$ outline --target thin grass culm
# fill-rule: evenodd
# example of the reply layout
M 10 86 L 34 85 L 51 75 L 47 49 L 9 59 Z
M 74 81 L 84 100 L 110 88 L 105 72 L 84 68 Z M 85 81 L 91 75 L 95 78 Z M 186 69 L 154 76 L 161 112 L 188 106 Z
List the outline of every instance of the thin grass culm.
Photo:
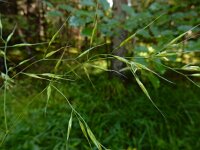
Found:
M 4 54 L 3 52 L 4 56 L 3 58 L 4 60 L 5 71 L 4 80 L 4 96 L 3 105 L 4 119 L 5 131 L 5 135 L 2 141 L 2 145 L 6 137 L 9 132 L 8 124 L 7 119 L 7 108 L 6 104 L 7 100 L 7 90 L 9 85 L 8 84 L 8 79 L 9 77 L 8 72 L 7 57 L 7 47 L 8 43 L 11 39 L 15 31 L 16 27 L 16 24 L 12 31 L 8 36 L 6 40 L 5 41 L 2 37 L 2 27 L 3 29 L 2 23 L 0 23 L 1 25 L 0 24 L 1 30 L 0 28 L 1 32 L 1 37 L 4 44 Z M 1 17 L 0 19 L 1 21 Z

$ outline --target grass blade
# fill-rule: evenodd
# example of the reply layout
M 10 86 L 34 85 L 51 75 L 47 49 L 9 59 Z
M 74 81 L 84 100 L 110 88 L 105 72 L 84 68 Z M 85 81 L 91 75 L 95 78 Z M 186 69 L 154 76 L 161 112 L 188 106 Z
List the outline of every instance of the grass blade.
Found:
M 163 47 L 160 51 L 162 51 L 167 48 L 174 44 L 176 42 L 183 37 L 190 31 L 193 30 L 199 26 L 200 26 L 200 24 L 197 25 L 193 27 L 187 31 L 181 34 L 177 37 L 172 40 L 167 44 L 165 44 L 167 45 Z
M 29 73 L 21 73 L 23 74 L 33 78 L 41 79 L 45 79 L 35 74 Z
M 183 76 L 192 83 L 199 88 L 200 88 L 200 85 L 197 83 L 196 83 L 186 75 L 183 73 L 173 68 L 168 66 L 161 63 L 159 63 L 155 61 L 155 63 L 157 63 L 165 67 L 166 68 L 171 70 Z
M 58 70 L 58 66 L 59 67 L 62 61 L 63 57 L 65 53 L 65 50 L 64 50 L 61 56 L 57 62 L 54 68 L 54 69 L 55 74 Z M 66 47 L 65 46 L 65 48 L 66 48 Z
M 53 55 L 62 49 L 63 49 L 63 47 L 57 50 L 53 51 L 52 51 L 46 54 L 45 57 L 46 58 L 47 58 Z
M 127 38 L 121 43 L 119 47 L 122 47 L 124 45 L 133 38 L 135 37 L 138 32 L 137 30 L 136 32 Z
M 96 33 L 98 21 L 98 17 L 97 12 L 98 8 L 98 4 L 97 2 L 96 11 L 94 22 L 94 27 L 92 31 L 92 35 L 90 41 L 90 47 L 92 45 L 95 33 Z
M 171 51 L 170 53 L 166 51 L 163 51 L 155 55 L 157 57 L 165 57 L 177 55 L 177 53 L 175 52 L 172 53 Z
M 0 56 L 4 56 L 5 54 L 5 52 L 1 50 L 0 51 Z
M 173 44 L 185 35 L 190 31 L 194 29 L 200 25 L 200 24 L 199 24 L 195 26 L 189 30 L 183 33 L 171 41 L 167 44 L 167 47 Z
M 47 99 L 45 109 L 45 115 L 47 113 L 47 109 L 49 101 L 51 94 L 51 84 L 49 84 L 47 88 Z
M 89 142 L 89 140 L 85 127 L 83 123 L 79 120 L 79 124 L 82 131 L 88 142 Z
M 33 43 L 35 44 L 27 43 L 21 43 L 10 46 L 7 47 L 26 47 L 33 46 L 46 44 L 48 42 L 43 42 L 41 43 Z
M 162 112 L 157 106 L 151 98 L 147 90 L 144 85 L 140 80 L 136 74 L 134 73 L 133 72 L 134 78 L 135 76 L 136 81 L 144 93 L 149 99 L 154 106 L 161 114 L 164 118 L 166 118 L 164 114 Z
M 22 43 L 11 45 L 12 46 L 7 46 L 9 48 L 22 47 L 27 47 L 34 46 L 47 44 L 47 42 L 43 42 L 39 43 L 32 43 L 34 44 L 28 43 Z M 0 48 L 4 48 L 5 46 L 1 46 Z
M 71 129 L 72 125 L 73 116 L 73 112 L 72 110 L 71 114 L 68 124 L 67 138 L 67 142 L 68 141 Z
M 51 95 L 51 85 L 49 83 L 49 86 L 47 88 L 47 100 L 49 100 Z
M 147 25 L 141 29 L 138 30 L 130 36 L 123 41 L 122 40 L 121 44 L 118 46 L 121 47 L 127 43 L 129 41 L 136 36 L 136 34 L 143 30 L 144 30 L 150 26 L 151 25 L 162 16 L 163 16 L 163 14 L 159 16 Z
M 67 21 L 67 19 L 62 25 L 52 37 L 50 41 L 49 42 L 48 47 L 50 47 L 54 40 L 55 40 L 59 33 L 65 25 Z
M 89 72 L 88 72 L 86 67 L 84 65 L 83 67 L 84 71 L 88 79 L 92 85 L 95 90 L 95 87 L 90 77 Z
M 112 56 L 122 62 L 127 63 L 125 64 L 129 64 L 129 61 L 126 59 L 122 57 L 115 55 L 117 56 Z
M 96 17 L 94 27 L 92 31 L 92 34 L 90 42 L 90 47 L 92 45 L 94 37 L 95 34 L 97 29 L 97 25 L 98 21 L 97 20 L 97 15 Z
M 71 79 L 67 79 L 62 77 L 62 75 L 60 75 L 49 73 L 45 73 L 41 74 L 38 74 L 38 75 L 50 78 L 54 79 L 63 80 L 67 80 L 74 81 Z
M 196 73 L 194 74 L 189 75 L 195 77 L 200 77 L 200 73 Z
M 88 126 L 87 128 L 87 132 L 90 138 L 95 145 L 98 149 L 98 150 L 102 150 L 101 146 L 92 132 Z
M 12 31 L 8 36 L 6 40 L 7 44 L 9 42 L 13 35 L 16 29 L 16 24 Z
M 154 71 L 150 69 L 144 65 L 143 65 L 139 63 L 133 62 L 134 65 L 139 69 L 143 69 L 148 71 L 154 74 L 160 78 L 172 84 L 173 84 L 175 83 L 171 81 L 161 76 L 161 75 Z
M 21 65 L 24 64 L 32 59 L 33 58 L 29 58 L 29 59 L 24 60 L 17 65 L 19 66 Z
M 90 48 L 86 50 L 77 57 L 78 58 L 79 58 L 85 55 L 91 51 L 92 50 L 98 47 L 105 45 L 107 43 L 102 43 L 104 44 L 100 44 L 96 46 Z
M 184 66 L 181 68 L 180 69 L 188 71 L 198 71 L 199 73 L 200 69 L 200 66 Z
M 151 99 L 151 98 L 148 92 L 145 87 L 136 74 L 134 74 L 134 76 L 138 84 L 146 96 L 150 99 Z
M 69 16 L 62 25 L 52 37 L 48 44 L 48 46 L 46 50 L 45 49 L 45 54 L 46 54 L 48 49 L 55 40 L 58 35 L 63 28 L 67 22 L 69 18 Z

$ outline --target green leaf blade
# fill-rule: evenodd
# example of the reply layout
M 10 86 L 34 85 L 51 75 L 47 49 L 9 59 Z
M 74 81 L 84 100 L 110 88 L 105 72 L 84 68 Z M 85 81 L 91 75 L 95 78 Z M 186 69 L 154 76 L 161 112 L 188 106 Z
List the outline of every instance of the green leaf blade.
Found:
M 49 100 L 51 95 L 51 86 L 50 84 L 47 88 L 47 100 Z
M 33 78 L 41 79 L 45 79 L 35 74 L 29 73 L 23 73 L 23 74 Z
M 87 140 L 89 141 L 88 138 L 88 136 L 84 125 L 79 119 L 79 124 L 82 131 Z
M 8 43 L 14 34 L 14 33 L 16 29 L 16 24 L 12 31 L 8 36 L 6 40 L 7 44 Z
M 135 73 L 133 74 L 136 80 L 136 81 L 144 93 L 149 99 L 153 105 L 160 113 L 164 118 L 166 118 L 164 114 L 162 112 L 154 102 L 151 98 L 146 88 L 142 82 L 140 80 L 136 74 Z
M 90 138 L 95 145 L 98 149 L 98 150 L 102 150 L 101 146 L 92 132 L 88 126 L 87 128 L 87 132 Z
M 73 113 L 72 111 L 68 124 L 67 137 L 67 142 L 69 139 L 69 137 L 72 126 L 73 114 Z
M 47 109 L 49 101 L 51 94 L 51 84 L 49 84 L 47 88 L 47 99 L 45 109 L 45 115 L 47 113 Z

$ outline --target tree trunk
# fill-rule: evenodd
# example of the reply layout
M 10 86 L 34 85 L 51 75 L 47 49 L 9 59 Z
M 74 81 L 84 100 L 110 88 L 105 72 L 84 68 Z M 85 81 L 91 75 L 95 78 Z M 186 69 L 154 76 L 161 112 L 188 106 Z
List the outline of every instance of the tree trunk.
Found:
M 112 38 L 113 48 L 114 49 L 115 49 L 112 54 L 115 55 L 122 57 L 124 57 L 126 55 L 127 51 L 125 47 L 123 46 L 117 49 L 115 48 L 119 46 L 121 42 L 125 40 L 127 36 L 127 32 L 122 28 L 119 27 L 117 30 L 116 35 Z M 113 17 L 117 19 L 121 24 L 123 24 L 126 18 L 126 15 L 124 11 L 123 13 L 122 6 L 124 4 L 128 5 L 128 1 L 126 0 L 113 0 L 113 11 L 114 15 Z M 124 65 L 123 62 L 119 61 L 120 60 L 113 59 L 111 62 L 111 69 L 115 71 L 111 74 L 113 75 L 118 76 L 120 75 L 115 72 L 119 72 L 122 69 Z

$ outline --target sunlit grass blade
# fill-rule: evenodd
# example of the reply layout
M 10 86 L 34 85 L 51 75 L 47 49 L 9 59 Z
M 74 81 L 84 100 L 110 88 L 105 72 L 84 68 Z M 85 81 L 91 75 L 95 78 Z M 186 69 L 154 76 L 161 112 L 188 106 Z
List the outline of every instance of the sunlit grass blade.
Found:
M 60 65 L 62 61 L 65 51 L 64 50 L 61 56 L 57 62 L 54 68 L 54 72 L 57 72 L 58 68 Z
M 21 73 L 23 74 L 33 78 L 40 79 L 45 79 L 46 81 L 46 79 L 39 76 L 35 74 L 29 73 Z
M 90 66 L 94 68 L 98 69 L 109 72 L 109 71 L 113 71 L 106 68 L 96 65 L 90 64 L 87 65 Z
M 161 114 L 164 118 L 166 118 L 164 114 L 162 112 L 157 106 L 151 98 L 146 88 L 143 83 L 142 83 L 138 77 L 135 73 L 133 73 L 134 77 L 135 77 L 136 81 L 144 93 L 149 99 L 154 106 Z
M 92 84 L 93 88 L 95 88 L 95 87 L 91 79 L 88 71 L 86 67 L 84 65 L 83 67 L 84 71 L 87 77 L 91 84 Z
M 62 29 L 63 29 L 67 22 L 70 17 L 68 17 L 62 25 L 56 32 L 52 37 L 48 44 L 48 46 L 46 50 L 45 51 L 45 56 L 46 54 L 48 49 L 55 40 L 58 35 Z
M 5 53 L 4 51 L 0 50 L 0 56 L 4 57 Z
M 183 33 L 179 35 L 179 36 L 175 38 L 166 45 L 166 47 L 170 46 L 180 39 L 189 32 L 187 31 Z
M 125 77 L 123 78 L 128 78 L 126 76 L 118 71 L 113 70 L 104 68 L 103 67 L 91 64 L 88 64 L 88 66 L 90 66 L 94 68 L 102 70 L 108 72 L 114 72 L 119 75 Z
M 96 11 L 94 22 L 94 27 L 93 28 L 91 37 L 90 41 L 90 45 L 91 47 L 94 39 L 95 32 L 96 33 L 98 21 L 98 17 L 97 12 L 98 8 L 98 4 L 97 2 Z
M 193 66 L 187 65 L 185 66 L 184 66 L 181 68 L 180 69 L 188 71 L 199 71 L 200 73 L 200 66 Z
M 195 77 L 200 77 L 200 73 L 196 73 L 194 74 L 189 75 Z
M 200 26 L 200 24 L 197 25 L 193 27 L 187 31 L 181 34 L 172 40 L 161 49 L 160 51 L 162 51 L 167 48 L 171 46 L 180 39 L 185 36 L 188 32 L 193 30 L 199 26 Z
M 174 53 L 171 52 L 163 51 L 155 55 L 157 57 L 165 57 L 177 55 L 177 53 L 172 52 Z
M 64 97 L 67 102 L 73 111 L 76 115 L 79 121 L 79 124 L 83 133 L 87 140 L 90 146 L 91 149 L 91 145 L 85 128 L 86 125 L 87 127 L 87 125 L 83 118 L 82 117 L 75 109 L 71 104 L 67 98 L 64 94 L 63 92 L 62 92 L 57 88 L 53 85 L 52 86 L 53 88 Z M 80 121 L 80 119 L 83 120 L 84 124 Z M 84 125 L 85 124 L 85 127 Z
M 64 47 L 61 48 L 57 50 L 53 51 L 52 51 L 46 54 L 45 57 L 46 58 L 47 58 L 53 55 L 64 48 Z
M 92 141 L 98 149 L 98 150 L 102 150 L 102 147 L 101 146 L 92 132 L 88 126 L 87 128 L 86 126 L 88 135 Z
M 166 68 L 167 68 L 183 76 L 192 83 L 199 88 L 200 88 L 200 85 L 199 85 L 196 83 L 186 75 L 180 72 L 173 68 L 168 66 L 161 63 L 159 63 L 155 61 L 157 63 L 165 67 Z
M 48 77 L 54 79 L 67 80 L 73 81 L 74 80 L 70 79 L 63 78 L 63 75 L 59 75 L 51 73 L 43 73 L 41 74 L 37 74 L 37 76 L 40 75 L 41 76 Z
M 91 146 L 88 136 L 87 132 L 83 123 L 78 119 L 79 120 L 79 124 L 82 131 L 90 146 L 91 148 Z
M 134 76 L 138 84 L 146 96 L 150 99 L 151 99 L 151 98 L 148 92 L 145 87 L 136 74 L 134 74 Z
M 47 113 L 47 109 L 49 101 L 51 94 L 51 84 L 49 84 L 47 88 L 47 97 L 45 109 L 45 115 Z
M 42 42 L 40 43 L 32 43 L 34 44 L 28 43 L 21 43 L 9 46 L 7 47 L 27 47 L 34 46 L 47 44 L 47 42 Z
M 94 38 L 94 36 L 97 30 L 97 26 L 98 22 L 97 17 L 96 17 L 93 30 L 92 31 L 92 35 L 90 41 L 90 47 L 92 45 Z
M 31 58 L 24 60 L 20 62 L 17 66 L 23 65 L 24 64 L 30 61 L 32 58 Z
M 14 84 L 14 80 L 13 79 L 9 77 L 9 75 L 2 72 L 1 71 L 1 75 L 0 73 L 2 79 L 13 82 Z
M 105 45 L 107 43 L 102 43 L 104 44 L 100 44 L 96 46 L 90 48 L 86 50 L 77 57 L 78 58 L 79 58 L 85 55 L 91 51 L 92 50 L 98 47 Z
M 134 65 L 139 69 L 143 69 L 148 71 L 154 74 L 160 78 L 170 83 L 174 84 L 175 83 L 163 77 L 156 72 L 150 69 L 144 65 L 141 64 L 136 62 L 133 62 Z
M 139 31 L 136 32 L 124 40 L 119 46 L 120 47 L 122 47 L 124 45 L 133 38 L 134 38 Z
M 67 137 L 67 141 L 68 141 L 70 133 L 72 126 L 73 115 L 73 111 L 72 110 L 71 114 L 68 124 Z
M 126 43 L 136 36 L 136 34 L 137 34 L 141 31 L 146 29 L 147 28 L 151 25 L 162 16 L 164 15 L 162 14 L 159 16 L 147 25 L 141 29 L 138 30 L 130 36 L 123 41 L 121 43 L 119 46 L 120 47 L 124 46 Z
M 167 44 L 167 47 L 173 44 L 184 36 L 190 31 L 198 27 L 200 24 L 199 24 L 195 26 L 189 30 L 183 33 L 177 37 L 175 38 Z
M 118 56 L 112 56 L 122 62 L 123 62 L 127 64 L 131 63 L 126 59 L 122 57 Z
M 6 40 L 7 44 L 8 43 L 14 34 L 14 33 L 16 29 L 16 24 L 12 31 L 8 36 Z
M 49 83 L 49 86 L 47 88 L 47 100 L 49 100 L 51 95 L 51 85 Z
M 48 47 L 52 46 L 51 45 L 55 40 L 58 35 L 65 25 L 67 21 L 67 19 L 62 25 L 52 37 L 50 41 L 49 42 Z

